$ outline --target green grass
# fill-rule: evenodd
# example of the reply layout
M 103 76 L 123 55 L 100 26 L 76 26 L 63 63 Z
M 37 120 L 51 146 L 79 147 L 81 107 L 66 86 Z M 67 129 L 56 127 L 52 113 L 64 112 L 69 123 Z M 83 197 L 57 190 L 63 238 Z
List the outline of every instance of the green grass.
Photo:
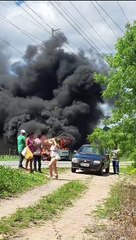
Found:
M 136 176 L 136 168 L 135 168 L 132 166 L 128 166 L 126 167 L 122 167 L 120 168 L 120 172 L 124 174 L 125 175 L 127 175 Z
M 123 200 L 122 190 L 121 192 L 122 185 L 118 183 L 117 185 L 116 183 L 116 185 L 112 187 L 110 194 L 106 201 L 105 201 L 103 205 L 98 206 L 96 212 L 97 216 L 99 216 L 101 218 L 111 217 L 114 218 L 114 217 L 119 210 L 120 212 L 122 205 L 122 198 Z
M 130 160 L 127 156 L 124 156 L 120 157 L 120 162 L 133 162 L 132 160 L 130 161 Z
M 73 204 L 73 200 L 79 197 L 87 188 L 86 184 L 80 181 L 76 180 L 75 181 L 71 181 L 60 188 L 53 193 L 41 199 L 39 203 L 32 207 L 29 207 L 24 209 L 20 209 L 14 214 L 7 218 L 3 218 L 0 222 L 0 234 L 6 234 L 10 235 L 14 234 L 20 229 L 26 228 L 33 224 L 37 224 L 39 222 L 44 222 L 50 219 L 52 219 L 62 211 Z
M 19 156 L 15 155 L 0 155 L 0 161 L 19 161 Z
M 120 212 L 123 207 L 123 204 L 128 196 L 127 195 L 128 192 L 127 187 L 128 189 L 127 185 L 129 184 L 127 180 L 129 180 L 131 176 L 134 182 L 136 179 L 136 168 L 135 168 L 132 166 L 129 166 L 125 167 L 121 167 L 120 171 L 123 173 L 124 177 L 120 182 L 113 186 L 109 195 L 109 196 L 103 205 L 99 206 L 98 205 L 96 212 L 98 217 L 103 218 L 109 217 L 114 218 L 118 212 Z
M 0 198 L 10 197 L 17 194 L 21 193 L 34 187 L 37 186 L 47 183 L 47 177 L 43 174 L 38 173 L 34 174 L 29 174 L 29 173 L 22 170 L 14 169 L 13 169 L 9 167 L 0 166 Z
M 24 192 L 28 190 L 33 188 L 33 187 L 45 184 L 48 182 L 48 177 L 44 174 L 47 173 L 50 171 L 47 169 L 42 169 L 43 173 L 43 174 L 39 173 L 30 174 L 29 172 L 26 172 L 22 170 L 14 169 L 13 169 L 9 167 L 0 166 L 0 198 L 12 197 L 13 196 Z M 66 169 L 62 168 L 60 170 L 59 168 L 59 173 L 66 171 Z

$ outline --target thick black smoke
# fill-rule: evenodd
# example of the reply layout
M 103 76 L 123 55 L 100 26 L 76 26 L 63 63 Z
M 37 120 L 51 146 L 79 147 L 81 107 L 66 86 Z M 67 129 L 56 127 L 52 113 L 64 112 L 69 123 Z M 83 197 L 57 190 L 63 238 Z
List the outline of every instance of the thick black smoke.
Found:
M 79 54 L 68 53 L 64 51 L 63 46 L 67 40 L 65 36 L 61 33 L 58 33 L 55 38 L 51 38 L 47 41 L 42 43 L 41 47 L 29 45 L 26 50 L 21 62 L 16 62 L 10 66 L 10 57 L 8 49 L 1 45 L 0 46 L 0 135 L 5 137 L 9 141 L 14 142 L 19 131 L 22 128 L 27 130 L 45 134 L 50 137 L 63 134 L 71 135 L 76 145 L 83 143 L 88 135 L 96 125 L 103 114 L 97 105 L 102 102 L 101 91 L 101 86 L 95 83 L 93 77 L 94 72 L 103 71 L 103 72 L 107 71 L 107 66 L 98 54 L 90 53 L 90 57 L 86 58 L 82 52 Z

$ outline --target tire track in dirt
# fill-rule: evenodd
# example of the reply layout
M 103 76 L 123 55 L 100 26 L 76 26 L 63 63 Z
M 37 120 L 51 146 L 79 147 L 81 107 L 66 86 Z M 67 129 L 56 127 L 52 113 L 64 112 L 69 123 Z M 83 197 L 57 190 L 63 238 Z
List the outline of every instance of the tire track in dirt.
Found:
M 59 188 L 63 185 L 70 181 L 78 179 L 87 179 L 88 177 L 88 175 L 78 174 L 74 174 L 70 172 L 61 174 L 60 175 L 58 180 L 51 180 L 48 184 L 40 186 L 41 187 L 36 187 L 32 190 L 28 191 L 20 196 L 15 198 L 5 199 L 0 200 L 0 218 L 8 216 L 14 213 L 20 208 L 25 208 L 33 205 L 41 199 L 41 198 L 50 194 Z
M 95 224 L 93 213 L 97 206 L 99 204 L 107 197 L 110 189 L 113 184 L 118 181 L 118 176 L 114 175 L 109 175 L 111 176 L 106 176 L 102 177 L 98 176 L 93 176 L 92 181 L 89 181 L 89 188 L 87 192 L 78 200 L 75 203 L 73 207 L 66 209 L 60 216 L 56 218 L 51 221 L 47 221 L 44 225 L 40 226 L 33 226 L 25 230 L 19 232 L 17 238 L 15 239 L 22 240 L 89 240 L 87 239 L 93 240 L 93 238 L 88 238 L 88 237 L 84 232 L 86 228 L 89 224 L 90 222 Z M 80 176 L 80 179 L 84 180 L 86 175 L 80 174 L 74 174 L 79 178 Z

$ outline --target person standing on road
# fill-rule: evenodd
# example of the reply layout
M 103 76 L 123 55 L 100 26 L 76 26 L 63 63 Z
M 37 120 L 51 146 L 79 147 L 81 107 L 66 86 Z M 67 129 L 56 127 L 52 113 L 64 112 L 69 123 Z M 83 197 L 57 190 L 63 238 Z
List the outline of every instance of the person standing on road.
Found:
M 41 136 L 40 135 L 38 136 L 37 137 L 34 141 L 34 149 L 35 147 L 34 156 L 34 171 L 37 172 L 37 162 L 38 164 L 38 172 L 42 173 L 41 168 Z
M 51 141 L 50 139 L 51 143 L 50 152 L 51 160 L 49 164 L 50 178 L 53 178 L 53 171 L 55 174 L 55 178 L 58 179 L 58 174 L 57 161 L 60 160 L 59 151 L 59 144 L 58 144 L 56 139 L 54 137 Z
M 116 145 L 115 147 L 112 151 L 112 158 L 113 170 L 114 174 L 119 174 L 119 151 L 120 153 L 119 147 L 118 149 Z
M 32 154 L 33 154 L 35 150 L 34 145 L 34 133 L 33 132 L 29 132 L 29 133 L 26 140 L 26 146 L 28 146 Z M 28 159 L 28 161 L 26 158 L 26 170 L 28 170 L 28 164 L 30 164 L 30 173 L 34 172 L 33 171 L 32 167 L 33 159 L 32 157 L 32 159 Z
M 23 128 L 20 132 L 20 135 L 18 135 L 17 140 L 18 153 L 20 158 L 19 159 L 19 168 L 24 168 L 22 164 L 23 160 L 24 160 L 24 156 L 21 154 L 23 150 L 26 146 L 26 132 Z

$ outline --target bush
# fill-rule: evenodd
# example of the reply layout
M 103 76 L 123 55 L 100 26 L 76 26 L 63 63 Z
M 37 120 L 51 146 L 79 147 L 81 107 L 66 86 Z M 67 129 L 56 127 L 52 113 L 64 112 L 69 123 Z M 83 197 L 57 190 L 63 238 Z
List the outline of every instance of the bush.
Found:
M 27 174 L 27 173 L 20 170 L 14 169 L 12 169 L 9 167 L 0 166 L 0 198 L 9 197 L 15 195 L 15 194 L 23 192 L 33 187 L 33 186 L 37 186 L 43 184 L 47 182 L 47 180 L 43 174 Z

